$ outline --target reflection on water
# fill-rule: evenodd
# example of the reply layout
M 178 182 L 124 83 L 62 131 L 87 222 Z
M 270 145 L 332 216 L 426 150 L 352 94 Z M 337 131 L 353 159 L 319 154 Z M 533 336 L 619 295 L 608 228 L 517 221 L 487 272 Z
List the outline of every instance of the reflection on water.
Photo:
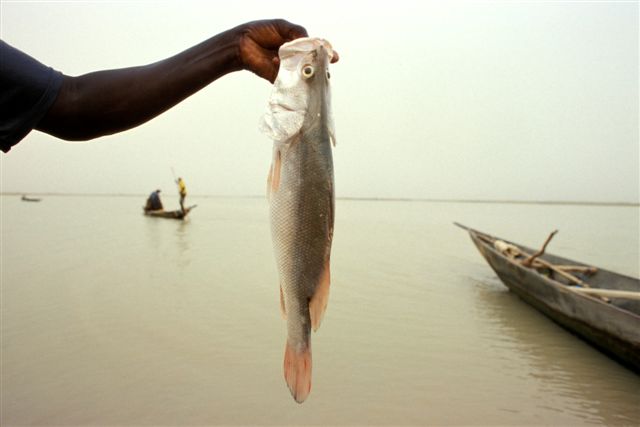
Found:
M 190 243 L 188 231 L 189 223 L 189 218 L 185 221 L 178 222 L 175 235 L 176 236 L 177 258 L 177 266 L 183 271 L 191 265 Z
M 145 217 L 144 226 L 144 238 L 147 246 L 157 259 L 162 259 L 170 253 L 178 270 L 183 272 L 188 268 L 191 263 L 192 254 L 190 252 L 191 246 L 189 228 L 194 226 L 191 224 L 189 219 L 182 221 L 170 219 L 149 217 Z
M 590 423 L 610 425 L 620 424 L 631 425 L 640 420 L 640 405 L 630 407 L 624 403 L 628 395 L 640 399 L 640 383 L 625 381 L 630 372 L 612 361 L 578 337 L 573 335 L 539 313 L 501 285 L 498 278 L 494 277 L 479 281 L 475 280 L 474 292 L 478 300 L 477 311 L 487 325 L 485 342 L 499 354 L 508 351 L 520 355 L 516 360 L 511 356 L 504 359 L 505 369 L 512 371 L 513 375 L 527 375 L 527 379 L 538 389 L 537 404 L 546 409 L 572 413 Z M 602 382 L 603 377 L 607 378 L 607 383 Z M 523 365 L 530 366 L 523 370 Z M 559 400 L 562 404 L 558 409 Z
M 337 201 L 330 302 L 321 328 L 313 337 L 314 382 L 311 397 L 301 406 L 293 402 L 281 376 L 285 328 L 279 312 L 277 276 L 270 238 L 267 203 L 261 199 L 202 199 L 187 222 L 145 217 L 134 199 L 123 197 L 52 197 L 35 207 L 8 196 L 2 196 L 1 345 L 1 425 L 197 425 L 234 424 L 300 425 L 305 424 L 353 425 L 541 425 L 639 424 L 640 378 L 566 332 L 506 291 L 465 234 L 450 224 L 454 219 L 535 247 L 553 227 L 562 230 L 551 245 L 570 257 L 628 274 L 638 269 L 638 208 Z M 69 206 L 74 206 L 74 219 L 68 218 Z

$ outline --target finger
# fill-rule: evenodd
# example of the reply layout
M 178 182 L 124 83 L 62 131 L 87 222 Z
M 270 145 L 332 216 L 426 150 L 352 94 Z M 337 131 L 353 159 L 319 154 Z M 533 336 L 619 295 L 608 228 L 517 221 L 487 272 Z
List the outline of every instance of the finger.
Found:
M 308 37 L 308 33 L 304 27 L 296 26 L 289 32 L 289 39 L 292 40 L 299 38 L 301 38 Z
M 280 61 L 276 53 L 275 55 L 270 57 L 265 57 L 261 64 L 255 72 L 256 74 L 272 83 L 276 80 L 279 69 Z
M 304 27 L 290 22 L 282 19 L 276 21 L 276 25 L 278 29 L 278 32 L 282 35 L 285 40 L 290 41 L 295 39 L 304 37 L 308 37 L 307 31 Z
M 242 50 L 243 54 L 242 60 L 244 64 L 244 68 L 265 79 L 273 83 L 277 75 L 280 61 L 278 55 L 278 51 L 267 49 L 252 41 L 245 43 Z
M 272 58 L 272 61 L 273 67 L 270 74 L 267 78 L 271 83 L 274 83 L 278 73 L 280 64 L 280 60 L 278 56 L 277 55 Z

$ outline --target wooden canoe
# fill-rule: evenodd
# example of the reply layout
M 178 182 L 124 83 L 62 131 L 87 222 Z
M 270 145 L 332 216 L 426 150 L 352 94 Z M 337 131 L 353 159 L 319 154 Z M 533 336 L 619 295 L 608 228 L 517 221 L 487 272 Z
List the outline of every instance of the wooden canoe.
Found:
M 640 279 L 623 275 L 550 254 L 543 254 L 528 268 L 522 262 L 537 251 L 527 247 L 492 236 L 455 223 L 469 232 L 471 238 L 481 254 L 506 286 L 523 300 L 562 326 L 634 371 L 640 375 Z
M 144 215 L 153 217 L 173 219 L 184 220 L 191 210 L 195 208 L 198 205 L 194 205 L 189 207 L 185 208 L 184 212 L 181 210 L 166 211 L 164 210 L 145 210 L 143 207 Z
M 41 200 L 40 198 L 36 198 L 28 197 L 24 195 L 21 198 L 22 201 L 33 202 L 40 202 Z

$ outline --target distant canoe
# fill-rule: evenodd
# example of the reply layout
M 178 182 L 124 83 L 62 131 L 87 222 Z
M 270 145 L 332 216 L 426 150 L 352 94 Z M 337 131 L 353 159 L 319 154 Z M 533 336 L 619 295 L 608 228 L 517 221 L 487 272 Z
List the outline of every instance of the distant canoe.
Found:
M 184 212 L 181 210 L 166 211 L 164 210 L 144 210 L 144 215 L 149 216 L 161 218 L 174 219 L 181 220 L 185 219 L 189 212 L 198 205 L 194 205 L 189 207 L 185 208 Z
M 523 300 L 568 330 L 579 336 L 636 372 L 640 374 L 640 280 L 549 254 L 544 254 L 532 262 L 532 267 L 524 266 L 522 262 L 537 251 L 457 224 L 468 231 L 472 240 L 482 255 L 504 284 Z
M 31 198 L 24 195 L 21 198 L 22 201 L 31 202 L 39 202 L 42 200 L 39 198 Z

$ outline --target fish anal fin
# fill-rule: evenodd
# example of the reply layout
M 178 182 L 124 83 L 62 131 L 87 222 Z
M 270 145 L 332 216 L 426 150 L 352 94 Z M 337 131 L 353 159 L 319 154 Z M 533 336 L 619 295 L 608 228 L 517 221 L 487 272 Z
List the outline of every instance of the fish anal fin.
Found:
M 314 331 L 317 331 L 323 318 L 328 303 L 330 283 L 330 266 L 329 259 L 327 258 L 317 286 L 314 294 L 309 303 L 309 309 L 312 327 Z
M 287 342 L 285 347 L 284 364 L 284 374 L 285 380 L 292 395 L 297 403 L 302 403 L 309 395 L 311 387 L 311 373 L 312 363 L 310 346 L 308 340 L 306 345 L 299 346 L 295 346 Z

